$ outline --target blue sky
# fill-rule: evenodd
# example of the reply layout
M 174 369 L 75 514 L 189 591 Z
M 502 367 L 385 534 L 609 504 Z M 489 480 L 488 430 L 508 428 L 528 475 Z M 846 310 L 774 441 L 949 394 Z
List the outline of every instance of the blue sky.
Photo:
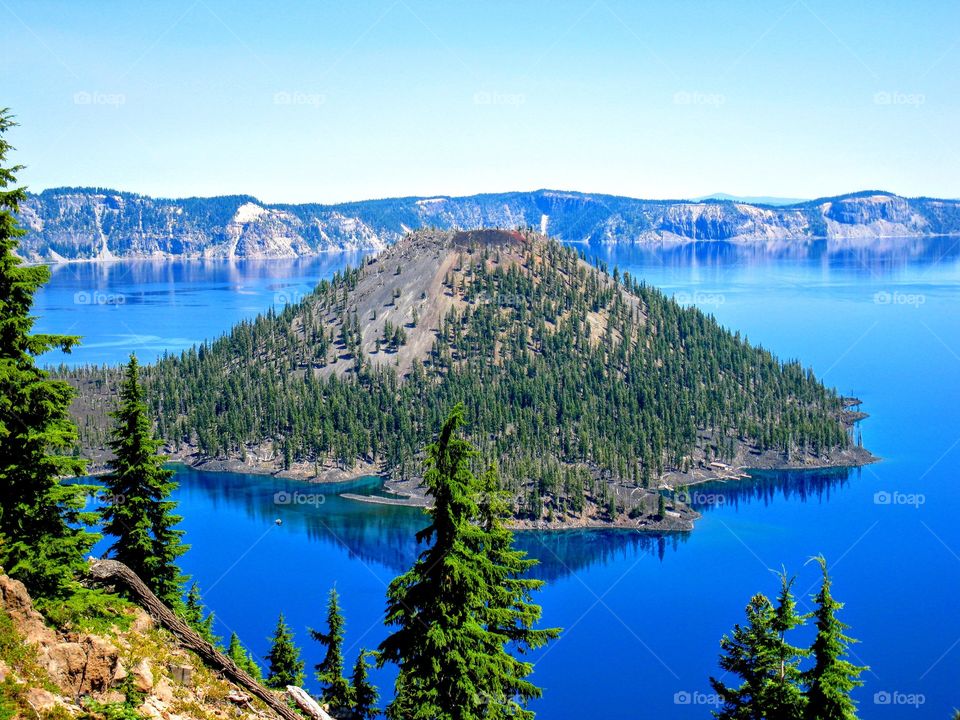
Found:
M 909 195 L 960 196 L 960 2 L 831 2 L 820 0 L 749 2 L 627 2 L 611 0 L 481 2 L 402 0 L 285 3 L 203 0 L 158 2 L 0 1 L 0 104 L 12 107 L 22 125 L 12 133 L 17 160 L 29 166 L 20 177 L 33 190 L 62 185 L 96 185 L 164 196 L 248 193 L 270 202 L 334 201 L 403 195 L 464 194 L 546 187 L 659 198 L 690 197 L 721 191 L 737 194 L 812 197 L 878 187 Z

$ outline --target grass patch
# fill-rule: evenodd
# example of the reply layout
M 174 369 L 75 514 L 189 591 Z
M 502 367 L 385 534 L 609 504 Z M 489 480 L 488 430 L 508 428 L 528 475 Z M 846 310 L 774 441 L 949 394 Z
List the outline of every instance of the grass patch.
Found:
M 116 631 L 124 631 L 128 630 L 134 618 L 135 605 L 118 596 L 99 589 L 80 588 L 67 599 L 52 601 L 37 601 L 37 608 L 47 619 L 49 623 L 61 630 L 87 632 L 98 634 L 111 634 Z

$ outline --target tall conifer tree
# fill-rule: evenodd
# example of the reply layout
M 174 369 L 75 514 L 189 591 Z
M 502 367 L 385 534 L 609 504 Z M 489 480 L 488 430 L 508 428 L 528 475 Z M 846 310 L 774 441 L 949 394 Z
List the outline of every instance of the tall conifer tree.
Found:
M 763 720 L 766 716 L 766 700 L 771 680 L 777 676 L 779 668 L 777 660 L 777 636 L 775 628 L 775 610 L 767 597 L 762 594 L 755 594 L 746 607 L 746 621 L 744 625 L 736 624 L 730 635 L 722 637 L 721 644 L 722 655 L 719 660 L 719 667 L 727 673 L 739 677 L 742 682 L 737 688 L 730 686 L 715 678 L 710 678 L 710 683 L 723 702 L 723 707 L 713 715 L 722 720 Z
M 68 594 L 74 577 L 84 569 L 84 559 L 97 537 L 84 528 L 94 518 L 83 512 L 90 486 L 63 483 L 61 478 L 82 475 L 86 462 L 67 453 L 77 445 L 77 430 L 67 411 L 75 391 L 65 382 L 50 379 L 48 373 L 36 366 L 35 357 L 53 348 L 68 351 L 80 339 L 74 336 L 32 333 L 34 318 L 30 313 L 36 291 L 49 280 L 50 271 L 45 265 L 24 266 L 14 252 L 24 231 L 17 226 L 16 214 L 26 196 L 24 189 L 15 187 L 17 173 L 23 166 L 5 164 L 7 154 L 12 148 L 3 136 L 15 124 L 7 108 L 0 109 L 0 563 L 9 574 L 23 581 L 34 596 L 51 598 Z
M 377 704 L 379 697 L 378 689 L 369 682 L 369 675 L 370 665 L 366 659 L 372 654 L 362 648 L 359 653 L 352 672 L 351 682 L 353 689 L 353 699 L 352 720 L 371 720 L 381 714 Z
M 808 701 L 805 717 L 809 720 L 857 720 L 856 704 L 850 696 L 852 691 L 863 684 L 858 678 L 867 667 L 854 665 L 846 657 L 849 646 L 857 641 L 843 633 L 848 627 L 835 616 L 844 605 L 833 598 L 831 588 L 832 584 L 824 556 L 814 558 L 821 568 L 822 577 L 821 588 L 814 598 L 816 605 L 813 615 L 817 631 L 817 635 L 811 648 L 814 664 L 804 677 L 808 686 L 807 695 Z
M 155 437 L 139 379 L 139 366 L 135 355 L 131 355 L 121 384 L 119 408 L 112 413 L 115 423 L 109 445 L 115 456 L 109 463 L 110 472 L 104 478 L 106 504 L 102 510 L 104 531 L 116 539 L 110 549 L 114 557 L 128 566 L 168 605 L 177 606 L 182 602 L 184 577 L 175 561 L 188 549 L 182 542 L 183 531 L 174 529 L 182 518 L 173 514 L 176 503 L 169 498 L 176 487 L 173 471 L 162 467 L 167 457 L 157 453 L 163 443 Z
M 344 621 L 339 604 L 339 598 L 336 588 L 331 588 L 328 595 L 327 616 L 327 632 L 311 630 L 311 636 L 326 647 L 324 659 L 315 667 L 317 678 L 322 686 L 322 700 L 328 703 L 333 713 L 351 707 L 352 697 L 352 687 L 344 675 L 344 663 L 342 651 L 344 632 Z
M 511 633 L 520 633 L 519 644 L 540 644 L 540 636 L 526 635 L 538 610 L 517 607 L 533 587 L 513 584 L 527 568 L 523 557 L 506 554 L 503 543 L 506 538 L 496 518 L 499 513 L 496 499 L 481 513 L 481 486 L 469 467 L 477 451 L 457 433 L 463 422 L 463 405 L 457 405 L 446 420 L 436 442 L 428 448 L 427 470 L 423 480 L 433 501 L 429 526 L 417 534 L 418 541 L 429 544 L 409 571 L 393 580 L 388 591 L 387 624 L 397 628 L 380 646 L 379 663 L 395 662 L 399 667 L 394 701 L 387 708 L 387 716 L 394 719 L 471 720 L 475 718 L 532 717 L 513 697 L 518 694 L 521 702 L 540 691 L 525 680 L 530 668 L 505 652 Z M 556 631 L 547 631 L 544 641 Z
M 765 705 L 768 716 L 786 720 L 801 720 L 806 702 L 801 686 L 800 660 L 808 655 L 809 651 L 793 645 L 787 639 L 787 634 L 804 624 L 807 617 L 797 612 L 795 599 L 792 590 L 795 579 L 788 576 L 785 570 L 781 573 L 781 586 L 772 622 L 772 629 L 774 634 L 773 659 L 775 664 L 773 677 L 766 695 Z
M 301 658 L 299 648 L 295 645 L 292 632 L 285 622 L 282 612 L 271 640 L 271 648 L 267 656 L 268 664 L 268 674 L 265 684 L 269 687 L 282 690 L 289 685 L 302 686 L 304 678 L 304 662 Z

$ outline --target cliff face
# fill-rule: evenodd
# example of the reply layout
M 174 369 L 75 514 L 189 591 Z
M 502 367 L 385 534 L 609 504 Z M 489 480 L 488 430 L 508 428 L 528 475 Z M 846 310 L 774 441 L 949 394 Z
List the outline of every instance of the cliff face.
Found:
M 330 251 L 383 249 L 411 230 L 426 228 L 533 227 L 567 242 L 630 243 L 705 241 L 807 240 L 815 238 L 914 237 L 960 233 L 960 201 L 904 198 L 882 192 L 867 192 L 783 206 L 756 205 L 732 201 L 651 201 L 612 196 L 550 191 L 492 194 L 466 197 L 403 198 L 330 205 L 266 205 L 249 196 L 175 199 L 160 199 L 109 190 L 67 187 L 30 195 L 19 216 L 28 234 L 21 243 L 21 253 L 30 261 L 102 260 L 159 257 L 262 258 L 295 257 Z

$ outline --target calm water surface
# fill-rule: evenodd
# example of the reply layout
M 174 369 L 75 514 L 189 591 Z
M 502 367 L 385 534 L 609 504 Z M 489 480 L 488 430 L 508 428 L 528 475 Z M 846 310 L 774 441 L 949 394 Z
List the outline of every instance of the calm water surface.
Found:
M 806 560 L 822 552 L 833 565 L 835 595 L 847 604 L 841 617 L 853 627 L 855 659 L 871 667 L 857 696 L 863 718 L 945 718 L 960 701 L 960 619 L 955 608 L 960 586 L 957 468 L 960 463 L 960 261 L 955 240 L 889 241 L 870 249 L 815 243 L 796 251 L 775 246 L 744 249 L 724 244 L 651 249 L 591 247 L 587 252 L 714 314 L 725 324 L 787 358 L 800 358 L 830 384 L 862 398 L 871 417 L 862 423 L 864 443 L 885 461 L 853 472 L 757 473 L 752 483 L 700 487 L 696 497 L 705 515 L 691 534 L 660 538 L 629 532 L 522 533 L 517 542 L 542 561 L 537 573 L 549 583 L 539 596 L 547 623 L 565 628 L 562 639 L 532 656 L 545 697 L 533 705 L 541 717 L 709 718 L 709 675 L 715 672 L 719 639 L 739 619 L 752 592 L 775 593 L 781 566 L 798 575 L 797 590 L 805 598 L 815 591 L 816 571 Z M 347 621 L 347 660 L 381 640 L 385 585 L 416 555 L 412 535 L 424 522 L 417 510 L 356 503 L 336 497 L 345 487 L 315 486 L 246 475 L 204 473 L 179 466 L 179 502 L 191 549 L 182 564 L 202 585 L 223 636 L 235 629 L 256 654 L 263 655 L 278 611 L 287 614 L 311 666 L 321 658 L 306 629 L 323 625 L 325 593 L 335 583 L 342 595 Z M 117 362 L 133 349 L 146 359 L 222 333 L 234 322 L 298 294 L 352 259 L 329 257 L 292 263 L 168 264 L 128 271 L 84 266 L 59 269 L 38 302 L 41 328 L 83 334 L 89 341 L 73 355 L 74 362 Z M 74 304 L 75 293 L 122 293 L 128 301 L 111 305 Z M 354 492 L 376 492 L 376 480 L 351 485 Z M 393 676 L 385 669 L 375 677 L 386 690 Z M 909 694 L 923 701 L 917 706 L 897 704 Z

